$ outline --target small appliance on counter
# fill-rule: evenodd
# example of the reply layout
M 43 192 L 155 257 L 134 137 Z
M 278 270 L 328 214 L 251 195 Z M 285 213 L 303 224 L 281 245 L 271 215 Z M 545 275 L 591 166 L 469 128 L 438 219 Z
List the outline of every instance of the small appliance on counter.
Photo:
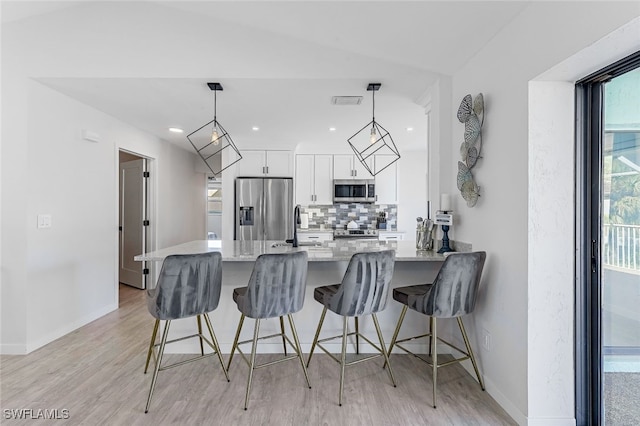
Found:
M 303 229 L 308 229 L 309 225 L 309 214 L 307 213 L 301 213 L 300 216 L 301 221 L 300 224 L 300 228 Z
M 430 219 L 424 219 L 421 217 L 417 217 L 416 240 L 416 250 L 433 250 L 434 246 L 434 234 L 436 227 L 434 226 L 434 222 Z
M 387 224 L 386 213 L 384 212 L 380 212 L 377 218 L 376 224 L 376 228 L 379 229 L 383 229 L 383 230 L 387 229 Z

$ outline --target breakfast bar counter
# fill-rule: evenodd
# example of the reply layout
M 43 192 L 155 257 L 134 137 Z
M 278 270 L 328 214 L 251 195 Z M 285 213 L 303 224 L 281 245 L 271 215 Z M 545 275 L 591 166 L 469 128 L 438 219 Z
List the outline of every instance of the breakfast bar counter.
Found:
M 357 252 L 376 251 L 392 249 L 396 251 L 396 262 L 440 262 L 444 261 L 444 256 L 433 251 L 419 251 L 415 249 L 415 241 L 342 240 L 330 241 L 313 245 L 301 245 L 296 248 L 278 241 L 247 241 L 225 240 L 197 240 L 139 255 L 133 258 L 137 261 L 161 261 L 167 256 L 173 254 L 191 254 L 218 251 L 222 253 L 223 262 L 238 262 L 255 261 L 259 255 L 267 253 L 283 253 L 295 251 L 308 251 L 308 262 L 325 262 L 348 261 L 353 254 Z
M 222 253 L 223 267 L 223 282 L 219 307 L 210 314 L 222 351 L 226 353 L 230 352 L 240 314 L 232 298 L 234 288 L 247 286 L 256 258 L 263 253 L 283 253 L 303 250 L 308 252 L 308 273 L 304 308 L 294 315 L 303 351 L 309 351 L 323 306 L 315 301 L 313 295 L 315 287 L 340 283 L 352 255 L 357 252 L 388 250 L 395 250 L 396 258 L 391 287 L 398 287 L 432 282 L 446 257 L 433 251 L 417 251 L 414 241 L 340 240 L 330 241 L 317 245 L 295 247 L 274 241 L 197 240 L 135 256 L 135 261 L 146 261 L 157 276 L 161 263 L 166 256 L 176 254 L 191 254 L 218 251 Z M 387 307 L 378 317 L 386 343 L 389 343 L 402 306 L 392 299 L 392 291 L 389 291 Z M 427 324 L 422 315 L 408 315 L 403 326 L 403 333 L 414 335 L 426 332 Z M 327 314 L 322 333 L 330 336 L 340 334 L 342 329 L 342 317 Z M 196 319 L 177 320 L 172 327 L 172 335 L 176 337 L 192 334 Z M 196 353 L 200 348 L 195 338 L 174 344 L 166 349 L 179 353 Z M 281 352 L 283 343 L 277 339 L 265 340 L 259 347 L 264 352 Z M 279 333 L 279 320 L 262 321 L 261 330 L 266 334 Z M 375 329 L 369 319 L 360 322 L 361 332 L 375 336 Z M 252 326 L 243 328 L 242 339 L 251 337 Z M 414 350 L 418 352 L 426 352 L 426 345 L 415 343 Z M 153 320 L 149 315 L 149 335 L 153 326 Z M 361 351 L 367 352 L 366 345 L 361 344 Z M 339 343 L 336 343 L 336 353 L 340 351 Z M 353 345 L 349 345 L 348 350 L 353 351 Z

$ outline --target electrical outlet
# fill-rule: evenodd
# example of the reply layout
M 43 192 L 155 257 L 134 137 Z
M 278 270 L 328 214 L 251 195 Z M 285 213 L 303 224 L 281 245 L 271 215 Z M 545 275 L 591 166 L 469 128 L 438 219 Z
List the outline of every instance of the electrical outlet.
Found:
M 37 216 L 37 228 L 50 228 L 52 225 L 52 216 L 49 214 L 40 214 L 38 215 Z
M 491 350 L 491 343 L 492 345 L 491 339 L 491 335 L 488 330 L 487 330 L 483 328 L 482 331 L 482 343 L 481 341 L 482 346 L 485 351 L 490 352 Z

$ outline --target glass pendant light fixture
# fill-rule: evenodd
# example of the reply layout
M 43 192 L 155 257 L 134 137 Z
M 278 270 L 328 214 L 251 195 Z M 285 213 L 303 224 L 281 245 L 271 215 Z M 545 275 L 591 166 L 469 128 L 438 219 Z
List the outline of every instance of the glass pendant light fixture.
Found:
M 217 121 L 217 92 L 223 90 L 222 86 L 219 82 L 207 83 L 210 90 L 214 92 L 214 119 L 210 121 L 188 135 L 188 139 L 200 157 L 205 163 L 214 176 L 218 175 L 224 170 L 241 160 L 242 156 L 233 141 L 231 137 L 221 124 Z
M 375 92 L 380 89 L 382 83 L 368 83 L 367 90 L 372 92 L 372 121 L 368 123 L 347 140 L 358 159 L 369 173 L 374 176 L 381 172 L 399 159 L 400 155 L 396 146 L 389 132 L 376 121 L 375 116 Z

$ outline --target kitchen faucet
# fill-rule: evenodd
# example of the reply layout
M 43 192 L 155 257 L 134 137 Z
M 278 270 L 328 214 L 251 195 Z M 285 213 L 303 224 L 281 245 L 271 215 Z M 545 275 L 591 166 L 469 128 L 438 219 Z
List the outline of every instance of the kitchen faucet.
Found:
M 285 241 L 288 243 L 292 243 L 293 248 L 294 247 L 298 247 L 297 230 L 297 225 L 301 224 L 300 211 L 300 205 L 296 205 L 294 209 L 294 220 L 293 239 L 289 239 Z

